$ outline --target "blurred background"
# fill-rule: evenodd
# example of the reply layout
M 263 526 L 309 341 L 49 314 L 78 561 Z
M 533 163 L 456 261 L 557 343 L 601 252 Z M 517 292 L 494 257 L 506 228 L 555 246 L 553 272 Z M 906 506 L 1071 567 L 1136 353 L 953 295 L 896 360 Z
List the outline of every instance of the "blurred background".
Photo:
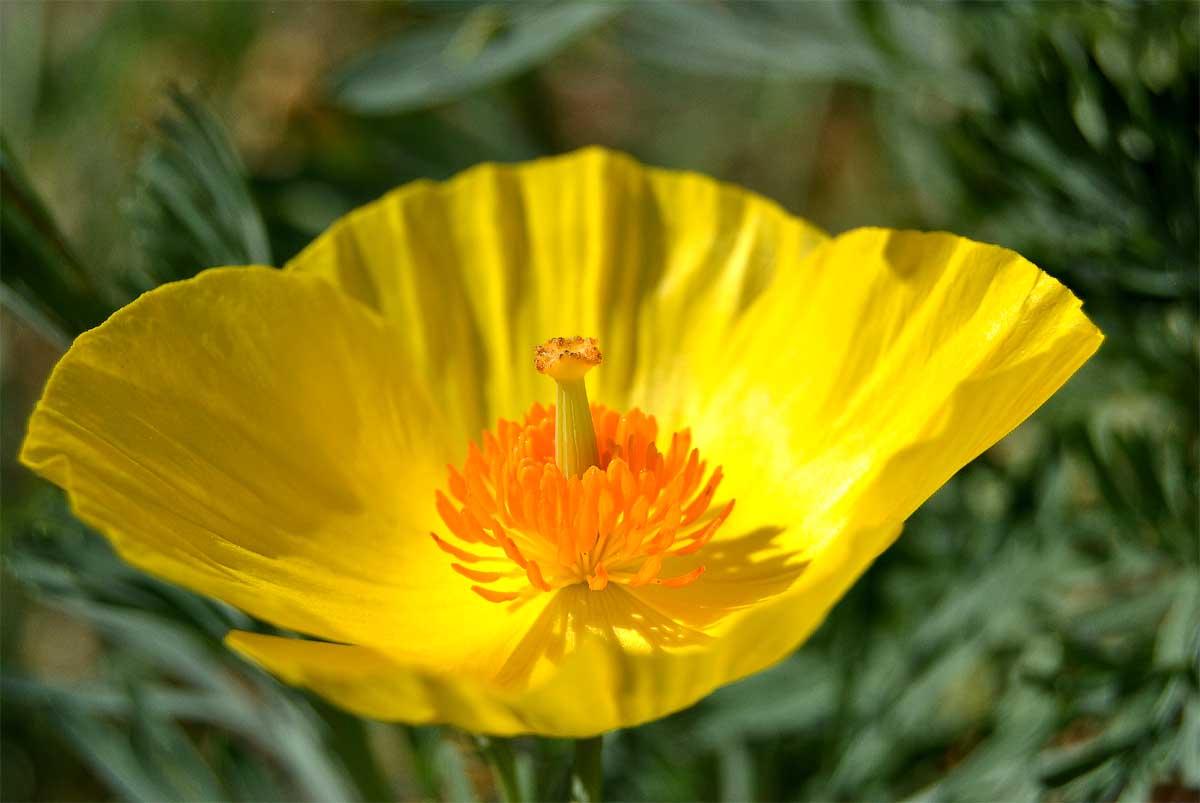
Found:
M 598 142 L 661 166 L 695 169 L 751 187 L 835 233 L 862 224 L 949 230 L 1016 249 L 1072 287 L 1109 338 L 1097 356 L 1039 413 L 938 492 L 805 647 L 787 661 L 660 722 L 610 735 L 604 752 L 608 798 L 635 800 L 1200 800 L 1200 596 L 1198 512 L 1198 142 L 1200 7 L 1196 3 L 891 5 L 697 0 L 686 3 L 0 3 L 0 123 L 2 146 L 2 566 L 0 792 L 4 800 L 492 800 L 498 793 L 471 737 L 453 730 L 364 722 L 281 684 L 225 652 L 219 641 L 229 627 L 255 628 L 240 612 L 132 571 L 66 510 L 62 495 L 15 464 L 26 418 L 53 363 L 73 337 L 146 289 L 220 263 L 282 263 L 342 213 L 412 178 L 442 178 L 483 160 L 521 160 Z M 569 744 L 521 738 L 509 744 L 529 796 L 562 799 Z

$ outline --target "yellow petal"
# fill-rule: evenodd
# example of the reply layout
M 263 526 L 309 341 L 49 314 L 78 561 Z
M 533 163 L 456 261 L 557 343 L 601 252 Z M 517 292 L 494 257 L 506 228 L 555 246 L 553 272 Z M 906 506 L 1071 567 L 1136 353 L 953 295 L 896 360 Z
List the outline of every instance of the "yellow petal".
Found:
M 569 711 L 572 693 L 595 702 L 587 711 L 592 723 L 627 725 L 657 717 L 693 702 L 718 686 L 769 666 L 800 644 L 867 567 L 899 535 L 904 519 L 958 469 L 1017 425 L 1051 395 L 1098 347 L 1103 337 L 1080 311 L 1080 303 L 1066 288 L 1011 251 L 948 235 L 870 230 L 849 233 L 824 245 L 760 296 L 701 378 L 709 392 L 689 401 L 698 443 L 727 468 L 724 492 L 740 500 L 720 539 L 663 574 L 673 574 L 701 560 L 711 568 L 698 582 L 679 590 L 652 586 L 629 591 L 632 606 L 655 612 L 660 639 L 582 638 L 575 653 L 545 683 L 527 692 L 526 711 L 563 711 L 561 720 L 538 725 L 573 732 L 586 726 Z
M 669 647 L 676 658 L 702 658 L 709 636 L 669 620 L 617 586 L 602 594 L 581 585 L 562 589 L 531 625 L 521 650 L 535 650 L 553 670 L 514 678 L 509 666 L 497 667 L 491 678 L 465 673 L 432 672 L 365 648 L 235 632 L 228 635 L 227 644 L 288 682 L 308 687 L 348 709 L 367 716 L 417 723 L 451 723 L 473 731 L 497 734 L 535 733 L 568 737 L 587 736 L 659 716 L 687 702 L 698 686 L 686 681 L 673 688 L 671 675 L 656 676 L 647 662 L 663 659 Z M 683 660 L 661 664 L 670 671 L 690 665 Z M 701 660 L 693 668 L 703 669 L 709 662 Z
M 459 663 L 474 654 L 484 661 L 521 621 L 478 598 L 462 582 L 442 582 L 447 561 L 426 534 L 439 524 L 432 502 L 447 455 L 460 455 L 466 436 L 445 426 L 438 406 L 413 375 L 402 332 L 320 279 L 263 268 L 216 269 L 149 293 L 78 339 L 56 368 L 30 423 L 21 461 L 66 490 L 76 515 L 104 533 L 129 562 L 159 576 L 219 598 L 276 624 L 336 640 L 372 643 L 402 654 L 420 645 L 422 661 Z
M 676 621 L 698 627 L 714 638 L 704 667 L 693 673 L 708 689 L 766 667 L 795 648 L 878 555 L 898 537 L 903 521 L 959 468 L 1008 433 L 1059 388 L 1098 347 L 1104 337 L 1080 311 L 1080 302 L 1062 285 L 1013 252 L 946 234 L 864 230 L 843 235 L 818 248 L 800 267 L 781 276 L 754 305 L 699 381 L 709 391 L 688 402 L 698 444 L 727 470 L 723 492 L 739 500 L 718 539 L 691 562 L 715 556 L 713 570 L 687 589 L 637 588 L 638 599 Z M 653 673 L 683 673 L 667 654 L 636 664 Z M 716 683 L 710 671 L 725 673 Z
M 591 147 L 568 155 L 516 165 L 481 165 L 443 183 L 418 182 L 404 187 L 342 219 L 287 265 L 290 270 L 323 274 L 388 318 L 404 322 L 416 348 L 416 375 L 455 412 L 473 438 L 501 416 L 517 418 L 535 401 L 551 401 L 554 386 L 531 370 L 533 347 L 552 336 L 597 336 L 606 363 L 589 377 L 591 399 L 622 409 L 636 403 L 653 412 L 663 394 L 684 393 L 690 364 L 705 359 L 779 269 L 793 265 L 826 237 L 816 227 L 790 216 L 769 200 L 700 175 L 647 168 L 620 154 Z
M 781 275 L 739 322 L 734 334 L 705 367 L 685 415 L 708 456 L 726 467 L 725 493 L 738 499 L 738 509 L 723 531 L 725 538 L 764 524 L 789 528 L 788 548 L 813 549 L 848 528 L 886 528 L 905 519 L 959 468 L 1001 438 L 1040 406 L 1097 349 L 1103 338 L 1068 289 L 1012 251 L 950 235 L 866 229 L 847 233 L 818 247 L 801 265 Z
M 394 720 L 412 724 L 439 723 L 458 723 L 476 732 L 495 733 L 528 732 L 520 710 L 480 682 L 446 673 L 428 672 L 397 663 L 384 655 L 364 647 L 268 636 L 235 630 L 226 637 L 227 645 L 289 683 L 310 689 L 349 711 L 376 719 Z
M 370 717 L 414 723 L 449 723 L 477 732 L 505 735 L 531 733 L 575 739 L 650 721 L 694 703 L 719 686 L 763 668 L 765 656 L 782 657 L 809 634 L 894 532 L 848 536 L 839 548 L 826 550 L 804 573 L 791 592 L 750 608 L 709 632 L 683 625 L 620 586 L 610 584 L 606 592 L 592 592 L 582 585 L 561 590 L 531 626 L 522 649 L 539 651 L 551 670 L 519 678 L 488 678 L 462 673 L 430 672 L 360 647 L 334 645 L 237 632 L 229 634 L 228 645 L 290 683 L 304 686 L 352 711 Z
M 597 639 L 586 661 L 567 661 L 533 696 L 566 701 L 571 692 L 606 702 L 590 712 L 595 719 L 626 724 L 652 719 L 696 701 L 718 686 L 770 666 L 802 642 L 866 568 L 899 535 L 904 519 L 964 464 L 1006 434 L 1045 401 L 1098 347 L 1102 338 L 1069 290 L 1013 252 L 948 235 L 864 230 L 844 235 L 821 246 L 804 262 L 780 275 L 738 323 L 732 337 L 691 373 L 695 396 L 683 399 L 682 420 L 690 421 L 707 458 L 726 467 L 722 493 L 739 501 L 717 539 L 698 553 L 665 565 L 662 574 L 677 574 L 702 561 L 709 569 L 696 583 L 679 589 L 650 586 L 629 591 L 638 602 L 678 628 L 702 633 L 708 640 L 641 650 Z M 603 693 L 607 683 L 622 690 L 619 695 Z

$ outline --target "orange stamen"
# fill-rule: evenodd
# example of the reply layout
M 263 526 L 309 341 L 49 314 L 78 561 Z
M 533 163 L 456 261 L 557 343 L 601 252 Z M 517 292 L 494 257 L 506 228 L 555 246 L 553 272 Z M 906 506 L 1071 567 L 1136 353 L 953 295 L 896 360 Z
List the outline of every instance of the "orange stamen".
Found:
M 463 566 L 457 563 L 451 563 L 451 568 L 462 576 L 480 583 L 491 583 L 496 581 L 505 576 L 505 573 L 492 571 L 492 572 L 473 569 Z
M 604 589 L 608 584 L 610 579 L 603 565 L 597 565 L 594 575 L 590 576 L 587 580 L 590 589 L 594 591 L 599 591 Z
M 498 603 L 515 600 L 521 595 L 516 592 L 502 592 L 489 589 L 477 585 L 473 585 L 470 589 L 486 600 Z
M 671 578 L 657 578 L 652 581 L 653 583 L 676 588 L 684 586 L 693 582 L 705 572 L 705 567 L 702 563 L 683 575 Z
M 472 563 L 484 560 L 484 558 L 461 549 L 445 541 L 436 534 L 431 532 L 431 536 L 438 547 L 449 554 L 467 563 Z
M 452 539 L 431 534 L 436 546 L 456 560 L 450 564 L 455 572 L 477 583 L 471 590 L 493 603 L 512 602 L 581 582 L 598 593 L 614 583 L 634 588 L 653 584 L 677 589 L 698 580 L 705 570 L 702 564 L 674 577 L 659 577 L 665 565 L 700 551 L 729 516 L 734 502 L 728 500 L 717 513 L 706 517 L 723 475 L 719 467 L 709 473 L 687 430 L 672 434 L 665 452 L 658 451 L 658 422 L 635 408 L 622 415 L 601 405 L 590 406 L 599 455 L 597 463 L 576 476 L 566 476 L 555 463 L 555 408 L 535 404 L 520 422 L 503 420 L 477 444 L 471 444 L 462 467 L 448 467 L 447 493 L 437 492 L 434 504 Z M 463 565 L 492 561 L 511 564 L 509 570 L 486 571 Z M 503 591 L 493 587 L 502 581 L 508 588 Z

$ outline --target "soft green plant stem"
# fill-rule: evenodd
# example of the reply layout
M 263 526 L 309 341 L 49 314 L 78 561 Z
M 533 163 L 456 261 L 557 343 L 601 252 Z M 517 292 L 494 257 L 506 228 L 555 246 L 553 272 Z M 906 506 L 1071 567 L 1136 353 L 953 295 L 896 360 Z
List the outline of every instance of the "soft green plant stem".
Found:
M 578 379 L 557 381 L 556 414 L 556 463 L 566 477 L 580 476 L 589 468 L 599 463 L 595 431 L 584 381 L 581 375 Z
M 517 771 L 515 756 L 507 739 L 485 736 L 475 736 L 479 752 L 491 769 L 496 785 L 505 803 L 521 803 L 523 799 Z
M 571 777 L 571 792 L 572 800 L 582 803 L 597 803 L 602 800 L 602 735 L 586 739 L 575 740 L 574 762 Z

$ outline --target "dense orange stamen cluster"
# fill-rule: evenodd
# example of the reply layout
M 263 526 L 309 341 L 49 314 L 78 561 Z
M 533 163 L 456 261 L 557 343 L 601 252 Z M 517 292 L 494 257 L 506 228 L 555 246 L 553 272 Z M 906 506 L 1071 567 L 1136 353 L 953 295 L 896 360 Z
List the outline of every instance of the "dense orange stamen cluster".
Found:
M 555 409 L 535 405 L 521 423 L 501 419 L 495 433 L 485 433 L 482 449 L 472 442 L 462 471 L 448 466 L 450 498 L 438 491 L 435 504 L 442 519 L 461 545 L 431 534 L 436 544 L 455 559 L 450 567 L 477 584 L 471 587 L 481 596 L 493 602 L 524 600 L 541 592 L 581 582 L 598 591 L 613 582 L 635 587 L 652 583 L 678 587 L 695 581 L 704 571 L 703 564 L 680 576 L 659 577 L 665 557 L 693 553 L 707 543 L 732 510 L 732 501 L 702 523 L 722 475 L 718 466 L 704 482 L 706 467 L 686 430 L 675 433 L 665 454 L 656 447 L 657 422 L 636 408 L 623 416 L 598 404 L 591 406 L 599 450 L 599 463 L 578 477 L 565 477 L 554 461 Z

